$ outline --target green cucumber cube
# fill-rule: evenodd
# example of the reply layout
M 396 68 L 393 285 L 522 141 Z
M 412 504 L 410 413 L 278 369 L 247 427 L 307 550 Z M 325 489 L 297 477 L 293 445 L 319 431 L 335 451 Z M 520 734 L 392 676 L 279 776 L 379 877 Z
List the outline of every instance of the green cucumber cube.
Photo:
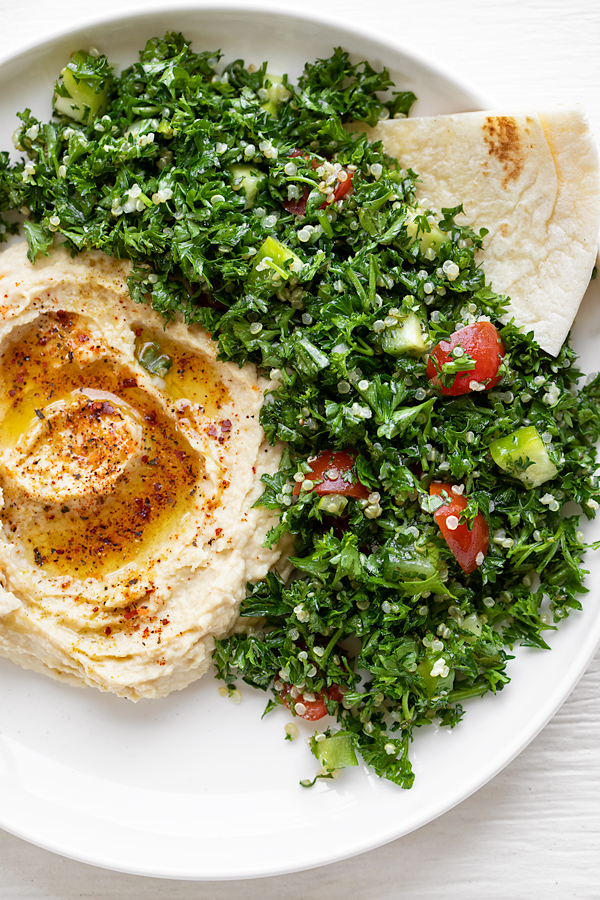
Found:
M 423 322 L 415 313 L 410 312 L 401 321 L 398 326 L 389 328 L 382 332 L 382 347 L 385 352 L 396 357 L 407 355 L 417 357 L 423 355 L 427 350 L 427 344 L 423 335 Z
M 314 737 L 311 741 L 311 750 L 326 771 L 331 772 L 338 769 L 357 766 L 358 762 L 354 748 L 354 737 L 350 732 L 339 731 L 318 742 Z
M 522 481 L 529 489 L 537 487 L 545 482 L 554 478 L 558 473 L 558 469 L 552 461 L 541 437 L 535 426 L 525 426 L 506 436 L 493 441 L 489 448 L 493 459 L 500 468 Z
M 104 80 L 79 78 L 75 75 L 79 65 L 85 66 L 88 59 L 93 59 L 86 51 L 79 51 L 73 55 L 69 63 L 61 72 L 61 77 L 55 86 L 54 107 L 57 112 L 83 124 L 88 124 L 106 111 L 111 79 Z
M 271 236 L 268 236 L 259 249 L 255 257 L 253 266 L 248 278 L 248 283 L 254 285 L 272 283 L 274 290 L 283 282 L 288 280 L 292 274 L 296 273 L 301 269 L 303 264 L 299 257 L 289 248 Z
M 422 254 L 431 248 L 437 252 L 441 246 L 449 240 L 448 234 L 444 232 L 434 223 L 430 223 L 430 231 L 422 231 L 415 220 L 416 216 L 415 212 L 409 212 L 409 216 L 406 223 L 406 232 L 408 236 L 418 241 L 419 247 Z
M 233 178 L 233 186 L 234 190 L 243 190 L 246 201 L 245 205 L 247 209 L 253 207 L 259 189 L 265 178 L 265 174 L 256 169 L 256 167 L 249 164 L 240 163 L 231 166 L 231 174 Z
M 281 89 L 279 85 L 283 84 L 283 77 L 266 73 L 263 87 L 267 94 L 267 99 L 261 105 L 264 110 L 270 115 L 274 116 L 281 101 Z

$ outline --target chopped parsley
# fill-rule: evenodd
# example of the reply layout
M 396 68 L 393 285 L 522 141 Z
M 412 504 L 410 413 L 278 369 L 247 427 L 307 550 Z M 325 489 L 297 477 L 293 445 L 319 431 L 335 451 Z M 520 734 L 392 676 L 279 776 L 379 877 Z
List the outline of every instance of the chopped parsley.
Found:
M 505 688 L 510 650 L 517 643 L 546 649 L 544 634 L 580 605 L 584 574 L 580 514 L 593 519 L 599 503 L 595 446 L 600 433 L 600 379 L 581 387 L 575 354 L 567 342 L 553 359 L 513 325 L 499 323 L 507 300 L 495 294 L 473 256 L 486 237 L 456 224 L 459 208 L 434 213 L 415 204 L 416 176 L 345 125 L 408 114 L 414 95 L 393 89 L 389 75 L 336 49 L 330 58 L 307 64 L 297 84 L 237 59 L 222 66 L 217 50 L 194 53 L 180 33 L 149 40 L 138 61 L 116 76 L 106 58 L 77 53 L 57 91 L 56 117 L 43 123 L 24 110 L 15 144 L 26 156 L 14 164 L 0 156 L 0 209 L 25 210 L 30 259 L 47 252 L 58 236 L 74 252 L 96 248 L 134 263 L 129 285 L 133 297 L 164 315 L 203 325 L 218 343 L 220 359 L 255 363 L 271 380 L 261 418 L 268 440 L 287 444 L 278 473 L 266 477 L 262 503 L 278 515 L 268 543 L 293 534 L 295 577 L 287 584 L 274 572 L 248 590 L 240 615 L 261 623 L 218 643 L 214 655 L 218 675 L 231 687 L 239 680 L 271 693 L 267 709 L 285 702 L 296 716 L 320 706 L 336 716 L 338 725 L 312 744 L 326 778 L 336 765 L 354 765 L 355 749 L 378 774 L 406 788 L 414 781 L 408 752 L 415 728 L 435 721 L 452 727 L 461 720 L 465 700 Z M 496 324 L 506 348 L 500 384 L 458 396 L 443 396 L 426 375 L 427 348 L 478 320 Z M 463 574 L 433 515 L 442 501 L 428 492 L 432 480 L 455 485 L 467 501 L 460 520 L 472 524 L 480 514 L 489 527 L 490 546 L 472 574 Z M 532 489 L 491 459 L 491 442 L 534 425 L 556 477 Z M 345 471 L 340 484 L 360 483 L 368 496 L 349 496 L 344 487 L 326 503 L 318 492 L 332 472 L 312 480 L 311 461 L 324 451 L 350 451 L 355 472 Z M 469 354 L 458 351 L 440 374 L 445 384 L 476 366 Z M 168 367 L 169 361 L 153 346 L 143 365 Z

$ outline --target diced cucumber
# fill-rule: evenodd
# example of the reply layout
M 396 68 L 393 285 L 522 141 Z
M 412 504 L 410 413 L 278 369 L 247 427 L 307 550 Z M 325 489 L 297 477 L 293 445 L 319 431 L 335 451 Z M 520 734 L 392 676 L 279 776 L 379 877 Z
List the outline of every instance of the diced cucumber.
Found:
M 332 493 L 321 497 L 318 503 L 318 509 L 329 515 L 333 515 L 338 516 L 342 515 L 345 510 L 348 503 L 348 498 L 341 494 Z
M 436 670 L 436 663 L 439 667 L 439 654 L 434 656 L 427 653 L 425 658 L 418 664 L 417 669 L 418 674 L 423 678 L 428 695 L 432 697 L 439 695 L 441 691 L 448 691 L 452 689 L 454 683 L 455 675 L 454 669 L 448 666 L 448 674 L 433 674 Z
M 293 273 L 299 271 L 303 264 L 299 257 L 290 249 L 273 237 L 268 236 L 263 243 L 254 258 L 254 263 L 248 278 L 248 284 L 255 285 L 271 282 L 275 290 L 281 282 L 288 280 Z
M 476 637 L 480 637 L 482 632 L 483 625 L 481 620 L 476 613 L 473 613 L 464 618 L 461 628 L 470 632 Z
M 506 436 L 493 441 L 489 448 L 493 459 L 500 468 L 522 481 L 529 488 L 534 488 L 555 477 L 558 473 L 558 469 L 552 461 L 541 437 L 535 426 L 525 426 Z
M 326 771 L 331 772 L 338 769 L 357 766 L 358 762 L 354 747 L 354 737 L 350 732 L 339 731 L 318 742 L 313 736 L 311 740 L 311 750 Z
M 246 200 L 246 209 L 251 208 L 254 204 L 259 188 L 265 179 L 265 175 L 250 164 L 239 163 L 231 166 L 231 173 L 233 180 L 233 186 L 234 190 L 243 190 Z
M 55 86 L 54 107 L 57 112 L 83 124 L 88 124 L 106 111 L 110 84 L 108 71 L 105 78 L 93 77 L 79 77 L 77 73 L 87 69 L 91 70 L 97 60 L 85 51 L 76 52 L 62 72 Z
M 408 236 L 417 240 L 421 253 L 425 253 L 428 249 L 432 248 L 437 252 L 442 245 L 448 241 L 448 235 L 445 233 L 434 223 L 429 223 L 430 231 L 423 231 L 415 220 L 419 213 L 415 211 L 409 211 L 408 218 L 406 224 L 406 231 Z
M 283 77 L 266 73 L 263 86 L 267 94 L 267 99 L 261 105 L 264 110 L 270 115 L 274 116 L 281 101 L 281 88 L 278 86 L 283 84 Z
M 400 584 L 408 580 L 414 580 L 421 579 L 426 580 L 437 576 L 440 570 L 439 551 L 434 547 L 429 548 L 427 553 L 413 545 L 405 547 L 392 540 L 386 544 L 381 553 L 382 573 L 387 582 Z
M 410 312 L 399 322 L 398 326 L 385 329 L 382 333 L 382 347 L 385 352 L 396 357 L 407 355 L 417 357 L 426 353 L 427 347 L 423 334 L 423 322 L 414 312 Z

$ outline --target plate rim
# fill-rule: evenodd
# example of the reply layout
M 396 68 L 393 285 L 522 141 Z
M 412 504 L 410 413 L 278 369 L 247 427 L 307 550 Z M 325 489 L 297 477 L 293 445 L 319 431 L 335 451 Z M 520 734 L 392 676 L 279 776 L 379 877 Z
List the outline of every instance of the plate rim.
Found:
M 21 45 L 14 51 L 0 52 L 0 69 L 7 63 L 15 62 L 34 50 L 42 50 L 52 44 L 80 32 L 110 24 L 148 18 L 166 13 L 176 15 L 198 11 L 226 11 L 246 15 L 251 12 L 310 23 L 319 23 L 360 38 L 366 38 L 399 52 L 416 63 L 430 69 L 433 73 L 446 79 L 473 99 L 473 104 L 479 104 L 482 109 L 495 109 L 497 105 L 491 98 L 483 94 L 467 79 L 460 75 L 447 63 L 442 64 L 419 48 L 418 52 L 405 42 L 383 34 L 369 25 L 365 26 L 347 22 L 341 24 L 336 17 L 323 12 L 305 11 L 282 7 L 275 7 L 263 0 L 193 0 L 187 3 L 179 1 L 176 5 L 169 4 L 168 0 L 163 0 L 164 5 L 158 5 L 146 10 L 139 9 L 101 15 L 93 15 L 79 23 L 75 28 L 57 28 L 42 40 L 33 40 Z

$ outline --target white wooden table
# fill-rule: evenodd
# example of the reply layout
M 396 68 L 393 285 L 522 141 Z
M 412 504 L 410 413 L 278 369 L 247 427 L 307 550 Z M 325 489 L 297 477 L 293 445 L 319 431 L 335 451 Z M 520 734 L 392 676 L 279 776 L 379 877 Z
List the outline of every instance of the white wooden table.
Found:
M 441 818 L 402 839 L 349 861 L 294 875 L 233 883 L 199 883 L 158 881 L 104 871 L 60 858 L 0 831 L 0 897 L 4 900 L 72 900 L 76 898 L 118 898 L 187 900 L 194 898 L 269 900 L 288 898 L 379 900 L 401 896 L 421 900 L 499 900 L 528 898 L 594 900 L 600 899 L 600 657 L 599 653 L 565 705 L 532 744 L 488 785 Z M 339 14 L 341 21 L 367 24 L 370 29 L 414 43 L 505 108 L 579 101 L 587 111 L 600 144 L 600 5 L 594 0 L 392 0 L 328 0 L 327 16 Z M 0 0 L 0 49 L 16 49 L 57 31 L 108 13 L 149 9 L 159 4 L 151 0 L 108 0 L 92 5 L 73 0 L 28 0 L 22 4 Z M 303 10 L 323 11 L 323 0 L 303 0 Z M 278 7 L 284 0 L 264 0 L 263 5 Z M 596 590 L 588 602 L 599 602 L 600 586 Z

